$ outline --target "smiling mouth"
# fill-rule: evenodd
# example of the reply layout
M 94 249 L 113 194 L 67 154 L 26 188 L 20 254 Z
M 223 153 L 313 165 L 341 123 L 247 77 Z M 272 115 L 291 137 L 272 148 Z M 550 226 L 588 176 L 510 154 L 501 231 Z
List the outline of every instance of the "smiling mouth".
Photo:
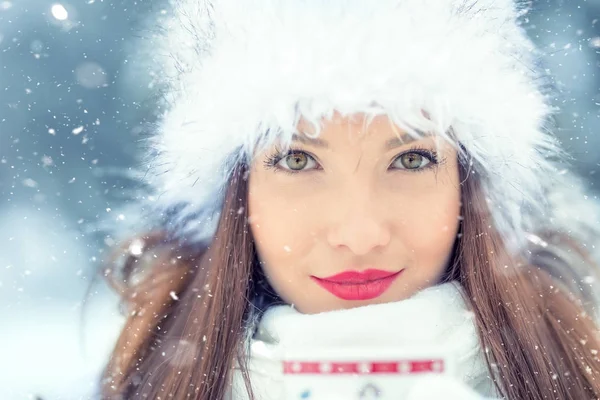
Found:
M 335 296 L 344 300 L 355 301 L 374 299 L 382 295 L 391 285 L 403 270 L 395 272 L 376 270 L 367 270 L 362 272 L 354 271 L 347 271 L 330 277 L 322 278 L 311 276 L 314 281 L 323 288 Z

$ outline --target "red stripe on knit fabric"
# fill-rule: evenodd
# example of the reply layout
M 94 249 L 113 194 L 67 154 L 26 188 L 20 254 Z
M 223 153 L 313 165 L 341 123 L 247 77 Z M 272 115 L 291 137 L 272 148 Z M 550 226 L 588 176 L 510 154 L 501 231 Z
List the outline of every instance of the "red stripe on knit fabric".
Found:
M 408 360 L 390 361 L 364 362 L 341 362 L 329 361 L 325 362 L 303 361 L 284 361 L 283 366 L 283 370 L 284 374 L 317 374 L 321 375 L 342 374 L 403 374 L 442 373 L 445 369 L 444 361 L 440 359 L 431 359 L 427 360 Z

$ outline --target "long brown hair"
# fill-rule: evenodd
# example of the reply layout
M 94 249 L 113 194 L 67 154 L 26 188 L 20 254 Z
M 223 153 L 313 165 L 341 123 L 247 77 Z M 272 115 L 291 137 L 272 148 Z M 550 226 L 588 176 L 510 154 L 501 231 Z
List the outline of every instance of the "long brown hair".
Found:
M 121 254 L 125 261 L 114 267 L 108 281 L 121 293 L 128 317 L 103 376 L 102 396 L 106 399 L 190 399 L 213 400 L 227 398 L 232 368 L 241 368 L 248 390 L 250 386 L 244 359 L 245 348 L 254 320 L 278 298 L 264 281 L 247 221 L 247 192 L 246 167 L 239 166 L 231 177 L 217 229 L 212 242 L 205 246 L 188 244 L 170 239 L 164 232 L 155 232 L 132 239 L 139 245 L 143 241 L 144 251 L 131 253 L 132 242 L 123 245 Z M 534 244 L 521 256 L 511 255 L 493 224 L 478 178 L 461 166 L 463 210 L 463 219 L 453 258 L 443 280 L 458 280 L 475 315 L 481 344 L 486 357 L 489 371 L 499 392 L 507 399 L 587 399 L 600 397 L 600 364 L 597 356 L 600 345 L 592 313 L 595 303 L 582 285 L 577 269 L 583 265 L 587 275 L 595 273 L 593 266 L 568 238 L 553 232 L 536 232 L 545 245 Z

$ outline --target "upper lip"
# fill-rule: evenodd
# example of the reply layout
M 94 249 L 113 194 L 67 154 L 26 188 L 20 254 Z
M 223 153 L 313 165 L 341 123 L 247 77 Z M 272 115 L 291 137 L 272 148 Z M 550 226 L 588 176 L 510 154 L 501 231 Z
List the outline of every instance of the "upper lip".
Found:
M 330 276 L 321 278 L 315 277 L 316 279 L 342 284 L 361 284 L 386 278 L 395 275 L 401 271 L 387 271 L 375 269 L 368 269 L 361 271 L 349 270 Z

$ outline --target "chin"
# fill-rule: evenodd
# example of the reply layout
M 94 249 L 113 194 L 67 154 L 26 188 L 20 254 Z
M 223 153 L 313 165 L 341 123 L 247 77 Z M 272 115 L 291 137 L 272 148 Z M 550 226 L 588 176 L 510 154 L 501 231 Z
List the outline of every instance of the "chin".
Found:
M 311 304 L 292 303 L 298 311 L 304 314 L 314 314 L 339 310 L 351 309 L 376 304 L 382 304 L 400 301 L 409 297 L 413 293 L 405 295 L 391 294 L 388 296 L 381 296 L 373 299 L 365 300 L 346 300 L 335 298 L 332 294 L 327 296 L 333 298 L 322 299 L 318 302 L 311 301 Z

